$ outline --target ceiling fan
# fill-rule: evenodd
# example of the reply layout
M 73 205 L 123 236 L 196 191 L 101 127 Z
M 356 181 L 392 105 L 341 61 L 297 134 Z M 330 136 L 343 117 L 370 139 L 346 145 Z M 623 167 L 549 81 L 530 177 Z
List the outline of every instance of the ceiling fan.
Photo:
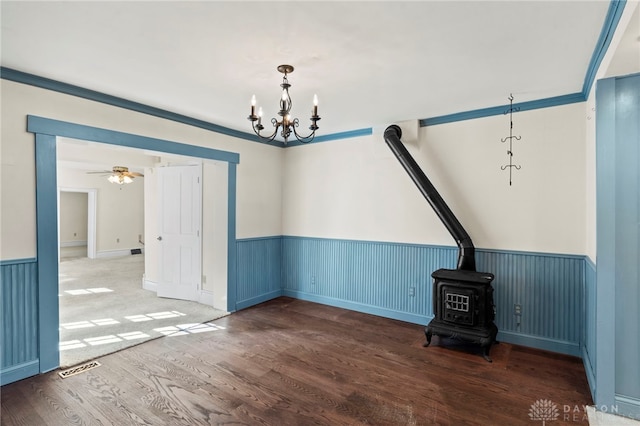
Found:
M 122 185 L 123 184 L 131 183 L 135 177 L 144 177 L 144 175 L 140 173 L 136 172 L 130 172 L 128 167 L 122 166 L 114 166 L 111 171 L 104 171 L 86 172 L 89 174 L 98 174 L 109 175 L 108 180 L 109 182 L 118 184 Z

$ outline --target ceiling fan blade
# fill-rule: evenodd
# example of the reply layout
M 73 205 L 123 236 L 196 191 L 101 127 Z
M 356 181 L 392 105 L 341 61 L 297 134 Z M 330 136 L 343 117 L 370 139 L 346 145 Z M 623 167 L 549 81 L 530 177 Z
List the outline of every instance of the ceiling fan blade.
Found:
M 128 174 L 132 177 L 144 177 L 144 175 L 140 173 L 136 172 L 129 172 Z
M 89 174 L 111 174 L 114 172 L 110 171 L 92 171 L 88 172 L 85 173 Z

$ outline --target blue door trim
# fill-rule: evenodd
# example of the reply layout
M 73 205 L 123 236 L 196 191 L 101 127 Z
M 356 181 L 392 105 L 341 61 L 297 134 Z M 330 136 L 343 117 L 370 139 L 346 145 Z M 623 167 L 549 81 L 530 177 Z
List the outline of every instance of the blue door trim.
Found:
M 104 143 L 222 161 L 229 162 L 228 182 L 228 279 L 227 290 L 230 300 L 229 311 L 235 310 L 236 279 L 235 221 L 236 213 L 236 165 L 239 161 L 239 154 L 152 138 L 35 116 L 27 116 L 27 130 L 35 134 L 37 251 L 39 300 L 38 304 L 39 318 L 39 344 L 40 374 L 59 367 L 59 331 L 58 274 L 57 188 L 56 137 L 61 136 Z
M 57 189 L 56 152 L 56 137 L 48 134 L 35 134 L 36 176 L 36 207 L 38 282 L 39 352 L 40 372 L 51 371 L 59 366 L 59 330 L 58 269 Z
M 239 163 L 239 154 L 215 149 L 183 144 L 175 142 L 105 129 L 30 115 L 27 118 L 27 130 L 32 133 L 59 136 L 85 140 L 148 150 L 158 151 L 189 156 L 235 163 Z

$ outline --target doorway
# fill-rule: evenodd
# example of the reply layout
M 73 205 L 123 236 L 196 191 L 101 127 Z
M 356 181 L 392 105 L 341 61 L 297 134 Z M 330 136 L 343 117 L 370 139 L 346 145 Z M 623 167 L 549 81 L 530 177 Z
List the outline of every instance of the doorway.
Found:
M 37 238 L 37 266 L 38 296 L 41 303 L 38 304 L 38 360 L 40 373 L 51 371 L 59 366 L 59 340 L 58 331 L 59 323 L 58 288 L 58 250 L 57 217 L 49 212 L 56 212 L 57 196 L 56 174 L 57 170 L 56 160 L 57 138 L 61 136 L 77 139 L 180 155 L 184 155 L 213 160 L 224 163 L 226 196 L 225 200 L 227 225 L 225 234 L 226 238 L 225 255 L 226 259 L 225 272 L 226 277 L 225 286 L 226 294 L 224 300 L 228 311 L 235 311 L 236 277 L 235 226 L 236 204 L 236 165 L 239 161 L 239 154 L 183 144 L 119 132 L 34 116 L 27 116 L 27 130 L 35 135 L 36 179 L 36 200 L 38 207 L 36 214 Z
M 92 223 L 93 242 L 99 240 L 97 254 L 90 259 L 85 257 L 65 258 L 61 255 L 59 288 L 60 336 L 60 364 L 65 368 L 158 337 L 188 333 L 195 326 L 226 314 L 226 305 L 213 309 L 216 294 L 222 300 L 226 295 L 226 282 L 216 288 L 203 288 L 199 279 L 206 276 L 201 271 L 201 240 L 200 236 L 202 207 L 202 185 L 208 185 L 208 199 L 220 192 L 226 198 L 226 190 L 216 189 L 220 177 L 208 172 L 204 177 L 202 171 L 221 166 L 213 161 L 106 145 L 98 143 L 61 138 L 58 142 L 58 183 L 62 185 L 59 198 L 59 239 L 70 238 L 82 239 L 82 219 Z M 159 233 L 155 218 L 179 203 L 181 198 L 193 201 L 193 229 L 198 235 L 193 252 L 197 267 L 190 282 L 191 294 L 187 298 L 155 288 L 149 288 L 148 283 L 156 276 L 163 276 L 155 270 L 175 259 L 171 256 L 163 262 L 156 259 L 164 247 L 170 247 L 168 238 L 160 244 L 154 244 Z M 186 187 L 181 175 L 173 176 L 171 182 L 183 182 L 178 189 L 183 189 L 186 195 L 166 193 L 167 203 L 162 203 L 164 186 L 156 184 L 164 172 L 186 170 L 198 170 L 193 181 L 198 188 Z M 129 184 L 114 184 L 107 179 L 112 164 L 124 165 L 140 174 Z M 75 206 L 64 209 L 65 194 L 87 198 L 93 194 L 93 211 L 78 211 L 82 202 L 75 201 Z M 111 163 L 98 164 L 85 159 L 108 159 Z M 193 302 L 163 299 L 159 296 L 187 299 Z M 211 277 L 220 272 L 206 268 Z M 228 228 L 225 221 L 218 228 Z M 184 262 L 178 262 L 178 268 L 184 267 Z M 185 220 L 178 220 L 178 225 L 184 225 Z M 209 239 L 220 237 L 207 234 Z M 217 268 L 226 267 L 217 263 Z

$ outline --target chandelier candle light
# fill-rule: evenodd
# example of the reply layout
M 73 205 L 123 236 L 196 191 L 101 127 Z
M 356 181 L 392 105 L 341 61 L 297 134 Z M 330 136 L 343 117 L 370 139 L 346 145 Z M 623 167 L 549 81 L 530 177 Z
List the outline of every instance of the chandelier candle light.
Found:
M 284 144 L 286 144 L 292 132 L 296 139 L 304 144 L 310 142 L 315 138 L 315 133 L 318 128 L 317 122 L 321 119 L 318 115 L 318 102 L 317 95 L 314 94 L 312 115 L 310 119 L 312 123 L 310 127 L 311 133 L 306 136 L 301 136 L 296 129 L 299 125 L 298 118 L 291 119 L 290 111 L 292 106 L 292 103 L 288 88 L 292 86 L 288 83 L 287 74 L 293 73 L 294 67 L 290 65 L 279 65 L 276 70 L 284 74 L 282 85 L 282 95 L 280 101 L 280 110 L 277 114 L 281 117 L 281 121 L 272 117 L 271 122 L 275 129 L 271 135 L 267 136 L 261 135 L 261 131 L 265 128 L 262 124 L 262 108 L 258 108 L 258 113 L 256 116 L 256 99 L 254 94 L 251 100 L 251 113 L 248 118 L 252 123 L 253 129 L 257 136 L 268 142 L 273 141 L 278 134 L 278 130 L 280 130 L 280 135 L 284 140 Z

